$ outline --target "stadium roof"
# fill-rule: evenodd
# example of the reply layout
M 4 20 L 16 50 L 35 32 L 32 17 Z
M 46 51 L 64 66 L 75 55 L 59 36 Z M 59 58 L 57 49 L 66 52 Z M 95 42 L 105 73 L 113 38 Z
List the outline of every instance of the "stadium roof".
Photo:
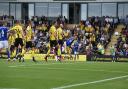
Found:
M 128 2 L 128 0 L 0 0 L 0 2 Z

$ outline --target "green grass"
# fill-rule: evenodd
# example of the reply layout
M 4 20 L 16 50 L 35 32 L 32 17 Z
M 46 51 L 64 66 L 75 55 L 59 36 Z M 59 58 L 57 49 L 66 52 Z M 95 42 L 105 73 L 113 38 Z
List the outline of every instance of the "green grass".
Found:
M 58 62 L 50 61 L 47 63 L 43 61 L 37 62 L 39 63 L 34 63 L 30 61 L 26 61 L 25 63 L 13 62 L 7 62 L 4 60 L 0 60 L 0 89 L 50 89 L 58 87 L 70 85 L 74 84 L 85 83 L 101 80 L 117 77 L 128 75 L 128 64 L 126 63 L 119 63 L 101 62 L 64 62 L 60 63 Z M 122 78 L 108 81 L 91 84 L 76 86 L 64 89 L 128 89 L 128 77 L 124 77 L 126 78 Z

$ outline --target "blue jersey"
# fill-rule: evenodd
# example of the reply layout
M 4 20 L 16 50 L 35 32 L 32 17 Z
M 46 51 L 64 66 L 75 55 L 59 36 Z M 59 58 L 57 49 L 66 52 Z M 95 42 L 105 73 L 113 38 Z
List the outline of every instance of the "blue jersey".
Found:
M 67 46 L 71 46 L 72 43 L 74 39 L 72 36 L 71 38 L 67 39 L 66 44 Z
M 75 40 L 73 50 L 76 51 L 78 51 L 79 44 L 77 40 L 76 42 Z
M 8 28 L 3 26 L 1 26 L 0 29 L 0 41 L 3 41 L 8 40 L 7 34 L 8 30 Z

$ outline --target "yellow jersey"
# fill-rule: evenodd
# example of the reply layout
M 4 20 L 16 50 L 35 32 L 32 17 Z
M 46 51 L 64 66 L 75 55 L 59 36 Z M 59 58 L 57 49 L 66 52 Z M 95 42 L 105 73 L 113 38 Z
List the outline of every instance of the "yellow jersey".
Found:
M 20 55 L 22 55 L 23 56 L 26 52 L 27 51 L 23 48 L 22 47 L 22 51 Z
M 93 27 L 89 27 L 89 31 L 91 34 L 94 30 L 94 28 Z
M 33 27 L 29 26 L 27 28 L 27 34 L 32 34 L 32 28 Z
M 15 26 L 10 29 L 15 31 L 15 38 L 24 38 L 22 37 L 23 35 L 23 31 L 22 26 L 18 25 Z
M 84 25 L 82 24 L 80 24 L 80 29 L 83 30 L 84 30 Z
M 85 30 L 87 32 L 89 32 L 89 29 L 86 25 Z
M 35 48 L 33 51 L 33 49 L 30 51 L 31 57 L 34 57 L 36 52 L 35 53 Z
M 15 39 L 16 38 L 12 35 L 10 35 L 8 39 L 9 45 L 14 45 Z
M 56 35 L 57 31 L 56 33 L 56 28 L 53 24 L 53 27 L 52 25 L 49 32 L 50 34 L 50 40 L 56 40 L 57 36 L 56 38 L 57 34 Z
M 63 38 L 63 31 L 61 27 L 60 26 L 57 30 L 57 35 L 59 40 L 62 40 Z
M 16 49 L 11 53 L 11 57 L 15 57 L 16 55 Z
M 42 26 L 42 30 L 45 31 L 47 30 L 47 27 L 46 26 Z
M 29 41 L 31 41 L 32 37 L 32 33 L 33 35 L 32 31 L 32 27 L 30 26 L 28 26 L 26 32 L 26 39 L 27 43 Z
M 58 56 L 61 56 L 61 48 L 58 48 L 57 52 Z
M 29 35 L 26 35 L 26 39 L 25 40 L 26 42 L 31 41 L 33 41 L 31 39 L 33 38 Z

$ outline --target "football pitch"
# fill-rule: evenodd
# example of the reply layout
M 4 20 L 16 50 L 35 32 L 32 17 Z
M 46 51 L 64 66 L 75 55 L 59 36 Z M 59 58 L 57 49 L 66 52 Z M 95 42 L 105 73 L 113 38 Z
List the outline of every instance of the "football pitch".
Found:
M 60 63 L 61 62 L 50 61 L 48 62 L 42 61 L 35 63 L 31 61 L 27 61 L 23 63 L 15 62 L 7 62 L 4 60 L 0 60 L 0 89 L 128 89 L 128 63 L 110 62 L 81 62 L 67 61 Z

